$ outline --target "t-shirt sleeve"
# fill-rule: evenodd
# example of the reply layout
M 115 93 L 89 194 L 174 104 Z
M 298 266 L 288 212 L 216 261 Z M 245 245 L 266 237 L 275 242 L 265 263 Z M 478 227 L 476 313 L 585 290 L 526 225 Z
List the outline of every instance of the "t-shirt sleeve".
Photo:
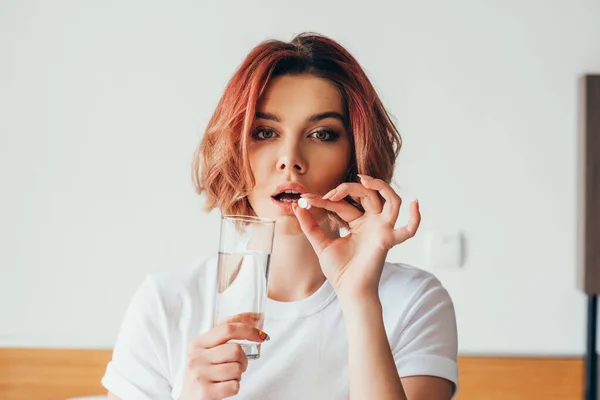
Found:
M 398 337 L 396 343 L 392 343 L 394 359 L 400 377 L 423 375 L 441 377 L 454 383 L 454 394 L 458 388 L 458 378 L 457 355 L 458 348 L 457 337 L 457 330 L 454 306 L 448 292 L 435 277 L 428 277 L 420 286 L 411 302 L 412 306 L 406 316 L 407 322 Z
M 102 379 L 102 384 L 107 390 L 123 400 L 171 399 L 171 388 L 168 376 L 167 327 L 164 309 L 153 280 L 148 276 L 135 293 L 128 307 L 118 335 L 111 360 Z

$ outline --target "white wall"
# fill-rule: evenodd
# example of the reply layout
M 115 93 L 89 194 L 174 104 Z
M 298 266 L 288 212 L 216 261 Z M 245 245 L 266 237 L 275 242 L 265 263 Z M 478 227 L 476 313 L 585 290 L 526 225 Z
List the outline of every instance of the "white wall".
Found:
M 111 347 L 126 305 L 146 272 L 185 266 L 189 261 L 216 249 L 217 214 L 204 215 L 190 180 L 190 161 L 196 144 L 228 78 L 252 46 L 267 38 L 291 39 L 298 31 L 313 30 L 330 35 L 346 45 L 365 67 L 391 112 L 395 115 L 405 140 L 395 177 L 408 197 L 419 196 L 424 217 L 420 236 L 392 251 L 390 258 L 425 267 L 422 249 L 425 232 L 459 229 L 466 234 L 468 252 L 464 269 L 435 271 L 452 294 L 457 308 L 461 353 L 580 354 L 584 351 L 585 298 L 577 289 L 577 177 L 578 77 L 587 72 L 600 72 L 600 3 L 592 0 L 461 1 L 380 1 L 358 2 L 304 0 L 283 5 L 278 1 L 177 1 L 30 1 L 4 0 L 0 8 L 0 346 Z

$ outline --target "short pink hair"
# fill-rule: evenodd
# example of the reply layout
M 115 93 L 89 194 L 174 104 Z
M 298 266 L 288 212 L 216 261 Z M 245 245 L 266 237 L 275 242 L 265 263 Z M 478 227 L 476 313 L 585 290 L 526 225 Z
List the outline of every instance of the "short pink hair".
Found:
M 255 215 L 246 197 L 254 185 L 254 181 L 249 162 L 247 148 L 255 115 L 256 104 L 271 78 L 284 75 L 310 74 L 329 80 L 339 89 L 344 101 L 346 124 L 353 146 L 352 161 L 344 181 L 358 182 L 357 173 L 366 174 L 390 182 L 394 171 L 394 165 L 402 144 L 401 137 L 369 79 L 355 58 L 337 42 L 320 34 L 304 33 L 297 36 L 290 42 L 270 40 L 261 43 L 250 52 L 230 80 L 209 122 L 202 139 L 195 152 L 192 171 L 194 183 L 199 194 L 206 193 L 205 209 L 211 210 L 218 206 L 224 214 Z

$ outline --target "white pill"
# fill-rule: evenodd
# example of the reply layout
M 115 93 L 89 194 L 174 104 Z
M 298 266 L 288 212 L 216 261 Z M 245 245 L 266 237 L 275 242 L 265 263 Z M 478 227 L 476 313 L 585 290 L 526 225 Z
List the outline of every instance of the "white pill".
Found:
M 308 210 L 312 207 L 311 206 L 305 198 L 300 198 L 298 201 L 298 206 L 304 209 Z

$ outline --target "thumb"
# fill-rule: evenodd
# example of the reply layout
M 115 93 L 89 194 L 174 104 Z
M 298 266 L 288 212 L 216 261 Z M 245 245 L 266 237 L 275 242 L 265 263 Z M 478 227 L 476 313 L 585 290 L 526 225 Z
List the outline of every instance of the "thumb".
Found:
M 292 206 L 293 211 L 299 222 L 301 229 L 311 244 L 318 257 L 328 247 L 333 240 L 325 234 L 311 213 L 307 210 L 300 207 L 294 202 Z

